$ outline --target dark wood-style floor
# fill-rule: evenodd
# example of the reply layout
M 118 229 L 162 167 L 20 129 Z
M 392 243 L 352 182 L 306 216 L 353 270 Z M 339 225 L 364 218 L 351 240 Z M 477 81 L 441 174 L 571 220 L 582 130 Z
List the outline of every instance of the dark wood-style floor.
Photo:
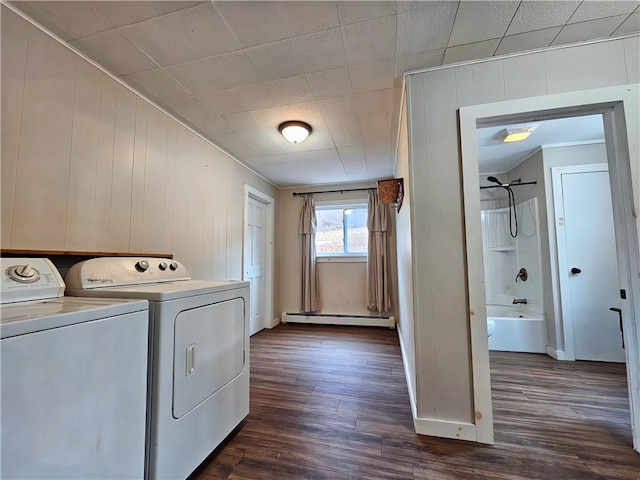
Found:
M 624 365 L 586 362 L 559 362 L 543 355 L 491 352 L 491 360 L 495 437 L 495 446 L 421 436 L 414 433 L 397 332 L 387 329 L 339 327 L 289 324 L 261 332 L 251 338 L 251 413 L 236 431 L 191 477 L 200 480 L 227 479 L 354 479 L 489 480 L 523 479 L 640 480 L 640 454 L 633 451 Z

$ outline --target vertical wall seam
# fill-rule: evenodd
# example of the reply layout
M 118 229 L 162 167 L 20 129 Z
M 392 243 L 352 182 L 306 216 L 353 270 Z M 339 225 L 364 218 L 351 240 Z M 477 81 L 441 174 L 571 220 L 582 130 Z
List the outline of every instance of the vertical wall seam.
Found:
M 15 229 L 14 230 L 15 218 L 15 200 L 19 166 L 20 160 L 20 152 L 22 128 L 22 121 L 23 117 L 25 93 L 27 84 L 26 79 L 28 58 L 29 54 L 29 48 L 30 44 L 29 39 L 30 35 L 27 34 L 25 49 L 24 64 L 22 76 L 22 91 L 18 124 L 17 144 L 16 153 L 16 165 L 14 173 L 13 188 L 11 203 L 11 218 L 9 247 L 13 247 L 13 240 Z

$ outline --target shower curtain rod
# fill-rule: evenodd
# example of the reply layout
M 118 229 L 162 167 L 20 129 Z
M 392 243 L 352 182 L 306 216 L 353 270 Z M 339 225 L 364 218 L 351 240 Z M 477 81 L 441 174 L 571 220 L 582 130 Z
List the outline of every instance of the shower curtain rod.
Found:
M 372 187 L 368 188 L 356 188 L 350 189 L 328 190 L 323 191 L 301 192 L 293 192 L 292 195 L 295 196 L 314 194 L 335 193 L 340 193 L 356 191 L 363 191 L 376 190 L 376 187 Z
M 511 184 L 499 185 L 480 186 L 480 189 L 501 188 L 510 187 L 512 187 L 524 185 L 530 185 L 537 184 L 537 181 L 532 181 L 532 182 L 512 183 Z

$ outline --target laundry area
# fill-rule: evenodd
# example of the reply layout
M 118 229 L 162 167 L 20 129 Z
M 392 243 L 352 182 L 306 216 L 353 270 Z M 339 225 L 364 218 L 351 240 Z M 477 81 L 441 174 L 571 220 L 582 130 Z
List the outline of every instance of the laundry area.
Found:
M 640 203 L 640 2 L 348 1 L 1 1 L 1 186 L 0 191 L 1 477 L 62 479 L 363 478 L 537 478 L 552 471 L 567 478 L 627 478 L 640 464 L 640 290 L 637 207 Z M 559 444 L 561 439 L 600 438 L 612 449 L 607 459 L 597 453 L 602 445 Z M 535 412 L 553 407 L 565 415 L 553 422 Z M 514 470 L 547 457 L 545 469 Z M 587 391 L 567 380 L 586 377 Z M 544 435 L 552 422 L 567 428 Z

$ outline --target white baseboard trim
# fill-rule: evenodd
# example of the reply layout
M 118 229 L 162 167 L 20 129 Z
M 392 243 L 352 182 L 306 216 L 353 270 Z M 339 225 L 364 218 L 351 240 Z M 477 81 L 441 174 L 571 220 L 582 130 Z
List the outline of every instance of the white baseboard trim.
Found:
M 546 346 L 546 354 L 551 357 L 557 360 L 568 361 L 572 361 L 576 359 L 569 359 L 566 354 L 567 353 L 563 350 L 556 350 L 549 346 Z
M 276 326 L 281 323 L 280 320 L 281 319 L 277 317 L 273 319 L 272 319 L 271 323 L 265 328 L 271 329 L 275 327 Z
M 476 425 L 462 422 L 448 421 L 419 417 L 418 418 L 417 411 L 416 397 L 410 379 L 410 375 L 407 366 L 408 365 L 405 347 L 403 341 L 400 329 L 398 329 L 398 334 L 410 402 L 415 431 L 417 434 L 438 437 L 478 442 L 477 438 Z
M 357 315 L 309 314 L 311 315 L 292 313 L 283 313 L 281 319 L 282 324 L 291 323 L 319 324 L 359 326 L 370 326 L 395 328 L 395 316 L 379 316 Z

